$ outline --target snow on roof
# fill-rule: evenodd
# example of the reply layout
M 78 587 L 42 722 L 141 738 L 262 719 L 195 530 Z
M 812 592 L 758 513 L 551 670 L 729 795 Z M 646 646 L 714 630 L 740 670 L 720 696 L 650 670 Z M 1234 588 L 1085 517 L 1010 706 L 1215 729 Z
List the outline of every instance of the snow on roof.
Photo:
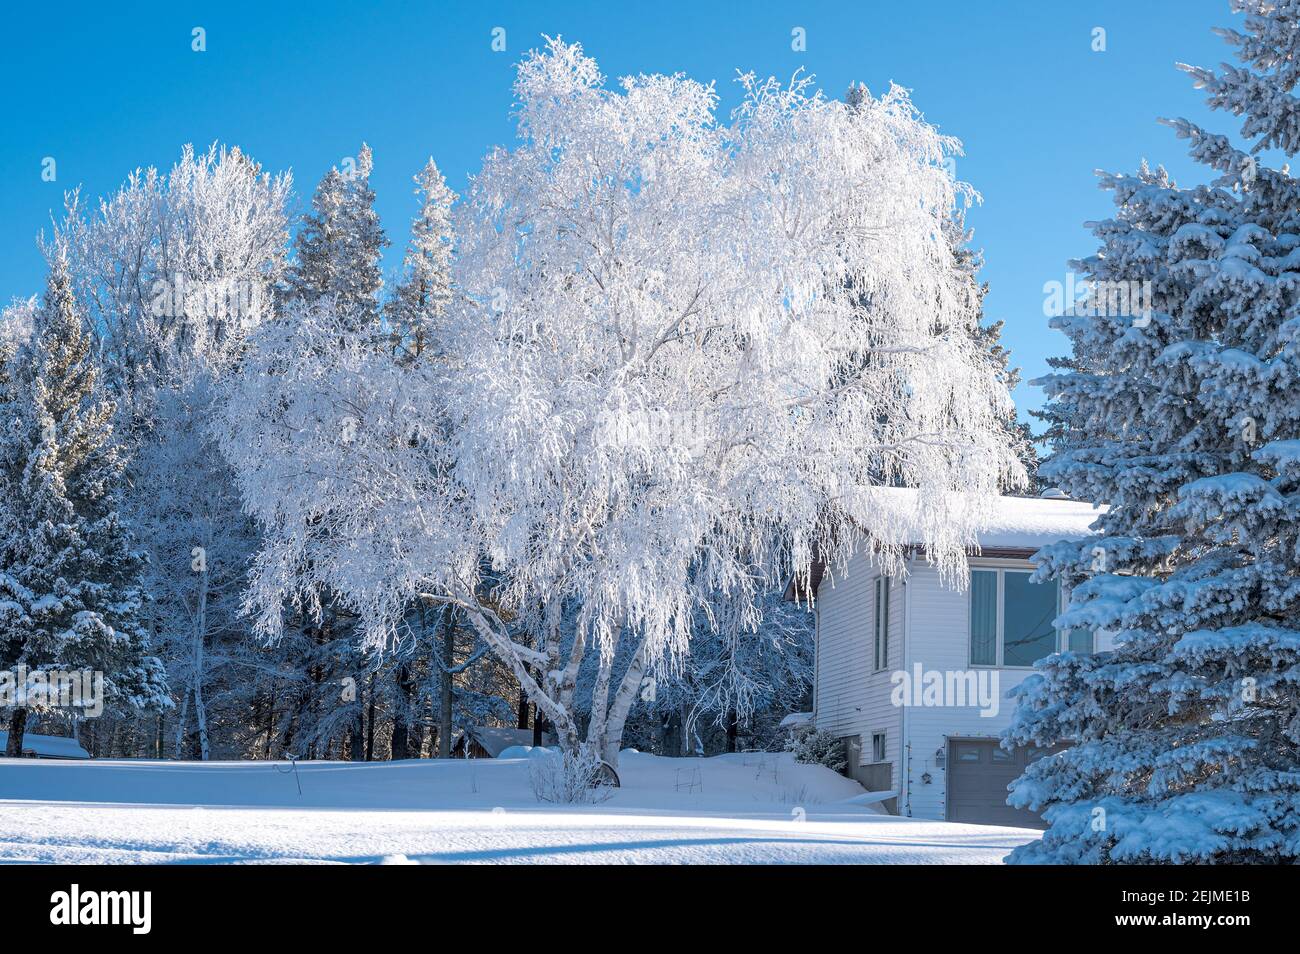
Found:
M 1107 508 L 1087 502 L 1061 497 L 1035 497 L 1001 496 L 973 501 L 955 494 L 950 503 L 959 514 L 974 506 L 988 511 L 978 519 L 976 537 L 979 548 L 997 548 L 1035 549 L 1061 540 L 1086 538 L 1094 533 L 1090 526 Z M 870 489 L 869 494 L 892 506 L 901 506 L 905 514 L 909 507 L 916 513 L 913 521 L 918 529 L 915 544 L 923 541 L 919 528 L 924 525 L 918 493 L 915 489 L 880 487 Z
M 517 746 L 532 746 L 533 738 L 533 729 L 529 729 L 469 726 L 466 731 L 470 738 L 478 743 L 491 757 L 496 758 L 506 749 Z M 553 738 L 549 733 L 543 735 L 543 743 L 553 744 Z
M 1106 506 L 1071 499 L 1058 493 L 1040 497 L 1002 496 L 978 498 L 954 494 L 945 501 L 957 517 L 975 510 L 975 547 L 969 552 L 973 555 L 1025 558 L 1046 545 L 1064 540 L 1084 539 L 1096 533 L 1091 527 L 1092 523 L 1107 510 Z M 900 528 L 899 538 L 914 546 L 921 546 L 926 538 L 925 527 L 933 522 L 934 513 L 927 513 L 917 490 L 908 488 L 873 487 L 862 490 L 862 499 L 869 508 L 874 502 L 895 512 L 895 526 Z M 787 586 L 783 599 L 793 602 L 807 598 L 795 576 Z M 811 593 L 816 593 L 826 568 L 819 560 L 811 568 L 809 587 Z
M 72 738 L 50 736 L 30 733 L 25 733 L 23 737 L 23 754 L 50 758 L 81 759 L 90 759 L 89 753 Z M 0 755 L 6 749 L 8 740 L 8 733 L 0 730 Z
M 783 718 L 779 724 L 779 728 L 789 728 L 805 726 L 812 724 L 814 714 L 810 712 L 799 712 L 789 714 Z

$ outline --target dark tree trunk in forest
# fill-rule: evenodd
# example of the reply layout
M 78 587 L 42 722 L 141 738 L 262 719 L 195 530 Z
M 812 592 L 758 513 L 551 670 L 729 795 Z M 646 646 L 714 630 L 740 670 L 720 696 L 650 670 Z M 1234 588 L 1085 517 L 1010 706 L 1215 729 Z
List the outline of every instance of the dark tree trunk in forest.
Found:
M 271 758 L 275 723 L 275 713 L 276 689 L 274 681 L 267 699 L 266 711 L 265 738 L 263 750 L 263 756 L 266 760 Z
M 440 758 L 449 758 L 451 753 L 453 685 L 454 675 L 451 671 L 454 664 L 455 636 L 454 621 L 454 608 L 448 603 L 443 609 L 442 630 L 443 644 L 442 648 L 443 674 L 441 690 L 438 743 L 438 754 Z
M 410 758 L 410 734 L 408 718 L 413 687 L 409 666 L 404 663 L 397 666 L 395 680 L 398 690 L 398 699 L 394 716 L 390 757 L 395 761 Z
M 368 698 L 365 761 L 374 761 L 374 746 L 376 731 L 377 712 L 376 673 L 372 672 L 368 681 Z
M 354 722 L 349 732 L 348 747 L 350 761 L 355 762 L 363 761 L 365 756 L 365 746 L 363 709 L 359 706 Z
M 733 711 L 729 711 L 727 716 L 726 733 L 726 753 L 733 753 L 737 751 L 738 729 L 739 731 L 738 715 Z
M 529 728 L 529 700 L 526 692 L 521 687 L 518 693 L 517 700 L 517 726 L 520 730 Z M 531 675 L 531 668 L 525 664 L 524 669 Z
M 29 710 L 25 707 L 14 708 L 10 721 L 5 755 L 9 757 L 20 757 L 22 753 L 22 748 Z

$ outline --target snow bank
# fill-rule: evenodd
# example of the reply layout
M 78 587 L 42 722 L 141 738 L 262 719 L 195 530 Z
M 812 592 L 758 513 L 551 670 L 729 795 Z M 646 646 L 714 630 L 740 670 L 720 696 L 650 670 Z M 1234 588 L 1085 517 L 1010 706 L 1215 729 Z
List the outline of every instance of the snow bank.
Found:
M 1038 837 L 1037 831 L 949 824 L 885 816 L 853 802 L 862 787 L 820 766 L 800 765 L 787 753 L 672 759 L 625 751 L 618 764 L 623 785 L 608 801 L 592 806 L 539 805 L 528 787 L 528 759 L 429 760 L 382 763 L 186 763 L 134 761 L 50 762 L 0 759 L 0 861 L 79 863 L 222 862 L 509 863 L 999 863 L 1012 847 Z

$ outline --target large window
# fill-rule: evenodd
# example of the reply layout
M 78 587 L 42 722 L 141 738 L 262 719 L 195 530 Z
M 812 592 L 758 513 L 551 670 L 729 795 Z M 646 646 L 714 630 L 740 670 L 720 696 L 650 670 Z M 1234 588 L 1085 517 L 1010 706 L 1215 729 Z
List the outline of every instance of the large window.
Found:
M 976 569 L 971 572 L 970 634 L 970 665 L 1026 668 L 1062 647 L 1078 652 L 1091 652 L 1093 640 L 1091 630 L 1071 630 L 1062 637 L 1052 625 L 1061 609 L 1057 582 L 1033 583 L 1029 571 L 994 569 Z
M 873 666 L 875 671 L 884 670 L 888 665 L 889 605 L 889 578 L 880 576 L 875 579 L 874 592 L 873 648 Z

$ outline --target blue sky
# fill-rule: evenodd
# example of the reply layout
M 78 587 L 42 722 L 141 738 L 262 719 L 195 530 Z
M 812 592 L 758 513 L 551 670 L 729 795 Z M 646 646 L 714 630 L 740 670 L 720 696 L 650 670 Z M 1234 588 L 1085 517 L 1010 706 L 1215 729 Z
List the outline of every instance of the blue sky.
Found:
M 410 178 L 431 154 L 458 192 L 492 146 L 511 143 L 510 84 L 517 57 L 547 34 L 580 41 L 608 75 L 678 71 L 718 83 L 724 112 L 737 104 L 736 69 L 786 78 L 802 66 L 833 96 L 860 80 L 879 93 L 891 80 L 909 88 L 928 119 L 966 144 L 956 172 L 981 192 L 985 202 L 970 218 L 991 288 L 986 314 L 1007 321 L 1004 339 L 1030 379 L 1067 346 L 1043 315 L 1043 283 L 1065 280 L 1068 260 L 1095 249 L 1082 223 L 1109 214 L 1109 197 L 1097 189 L 1093 170 L 1132 171 L 1143 158 L 1166 165 L 1182 182 L 1205 178 L 1159 116 L 1185 116 L 1225 133 L 1237 131 L 1231 117 L 1211 117 L 1176 61 L 1216 66 L 1229 52 L 1210 28 L 1233 23 L 1226 0 L 1060 0 L 799 3 L 431 3 L 317 0 L 313 3 L 13 4 L 4 12 L 0 54 L 0 300 L 39 291 L 43 272 L 34 237 L 61 205 L 63 191 L 79 185 L 92 197 L 108 193 L 135 167 L 170 167 L 184 144 L 236 143 L 270 170 L 292 169 L 300 209 L 322 173 L 368 141 L 374 149 L 379 210 L 393 243 L 385 267 L 396 269 L 414 205 Z M 1024 384 L 1014 394 L 1022 410 L 1040 404 L 1041 392 Z M 192 28 L 206 29 L 206 52 L 191 51 Z M 57 181 L 41 181 L 42 159 L 57 160 Z M 504 27 L 507 52 L 492 51 L 492 30 Z M 794 27 L 806 31 L 806 52 L 791 50 Z M 1105 29 L 1105 52 L 1092 50 L 1095 27 Z

